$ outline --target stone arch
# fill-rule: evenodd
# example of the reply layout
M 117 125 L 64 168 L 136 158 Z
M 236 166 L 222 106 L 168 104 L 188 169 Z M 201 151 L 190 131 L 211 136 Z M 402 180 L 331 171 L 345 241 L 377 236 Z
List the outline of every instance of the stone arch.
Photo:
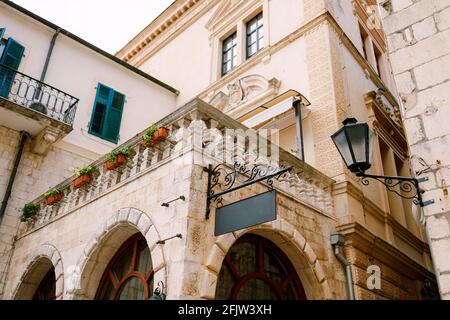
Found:
M 156 229 L 151 220 L 144 212 L 134 208 L 125 208 L 120 210 L 99 227 L 96 233 L 87 244 L 78 262 L 72 281 L 68 282 L 67 296 L 73 299 L 93 299 L 97 290 L 100 280 L 107 265 L 116 252 L 124 242 L 135 233 L 140 232 L 145 238 L 149 247 L 154 271 L 154 284 L 163 281 L 167 285 L 166 265 L 162 248 L 158 243 L 161 239 Z
M 253 233 L 268 239 L 278 246 L 287 256 L 293 264 L 302 283 L 308 299 L 318 300 L 323 299 L 332 299 L 331 290 L 322 266 L 312 248 L 302 235 L 288 222 L 282 218 L 278 220 L 258 226 L 223 235 L 216 238 L 216 242 L 210 250 L 206 262 L 206 270 L 204 274 L 200 292 L 201 298 L 206 299 L 214 299 L 217 282 L 224 258 L 237 239 L 248 233 Z
M 52 266 L 54 267 L 56 284 L 55 289 L 55 293 L 56 299 L 63 299 L 64 287 L 64 269 L 60 253 L 53 245 L 45 244 L 33 251 L 31 255 L 25 264 L 23 270 L 19 274 L 18 284 L 16 285 L 15 289 L 12 293 L 11 298 L 15 300 L 32 300 L 34 293 L 45 275 Z

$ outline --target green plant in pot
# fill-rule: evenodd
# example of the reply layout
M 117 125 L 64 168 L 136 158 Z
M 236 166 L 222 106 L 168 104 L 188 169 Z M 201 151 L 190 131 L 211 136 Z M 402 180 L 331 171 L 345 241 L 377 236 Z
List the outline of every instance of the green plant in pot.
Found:
M 28 220 L 30 218 L 34 216 L 37 212 L 38 206 L 34 204 L 30 203 L 31 204 L 26 204 L 21 210 L 22 214 L 21 217 L 21 221 L 24 222 Z
M 143 142 L 146 147 L 152 147 L 159 143 L 159 142 L 163 141 L 168 138 L 169 133 L 169 129 L 164 127 L 159 127 L 153 124 L 147 130 L 143 136 Z
M 75 188 L 79 188 L 90 182 L 92 179 L 93 166 L 89 165 L 79 170 L 75 173 L 76 177 L 74 181 L 73 182 L 73 187 Z
M 108 170 L 112 170 L 123 165 L 127 163 L 127 159 L 130 155 L 130 151 L 128 147 L 123 147 L 125 148 L 118 149 L 111 152 L 107 154 L 107 160 L 104 164 L 104 169 Z
M 59 188 L 55 188 L 44 194 L 46 201 L 47 205 L 52 205 L 58 202 L 63 198 L 63 194 L 62 190 L 58 189 Z

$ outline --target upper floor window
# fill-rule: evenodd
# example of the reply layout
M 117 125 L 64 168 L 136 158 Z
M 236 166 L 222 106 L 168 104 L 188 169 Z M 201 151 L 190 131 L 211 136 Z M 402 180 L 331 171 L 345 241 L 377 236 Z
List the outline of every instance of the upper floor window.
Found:
M 4 42 L 3 37 L 5 33 L 6 29 L 4 28 L 0 28 L 0 57 L 1 57 L 3 52 L 4 46 Z
M 111 142 L 117 143 L 119 139 L 119 134 L 122 115 L 125 99 L 124 95 L 100 83 L 97 88 L 97 92 L 90 123 L 89 129 L 89 133 Z
M 15 78 L 16 74 L 14 70 L 18 70 L 20 64 L 24 53 L 25 48 L 11 37 L 5 43 L 3 40 L 3 36 L 5 32 L 5 28 L 0 28 L 0 96 L 7 98 L 9 94 Z M 1 65 L 8 67 L 9 68 L 2 67 Z
M 247 27 L 246 36 L 247 42 L 246 49 L 247 47 L 246 54 L 247 58 L 249 58 L 261 50 L 264 46 L 263 18 L 263 14 L 261 13 L 252 19 L 247 23 Z
M 223 46 L 222 55 L 222 75 L 226 74 L 236 67 L 237 57 L 237 36 L 236 32 L 235 32 L 223 41 L 222 48 Z
M 379 76 L 384 80 L 385 77 L 384 76 L 382 68 L 383 66 L 383 55 L 382 53 L 375 44 L 373 44 L 375 57 L 375 62 L 376 70 Z
M 367 61 L 368 59 L 368 46 L 369 38 L 368 33 L 365 31 L 364 27 L 360 24 L 359 23 L 360 37 L 361 35 L 363 54 L 364 52 L 364 57 Z

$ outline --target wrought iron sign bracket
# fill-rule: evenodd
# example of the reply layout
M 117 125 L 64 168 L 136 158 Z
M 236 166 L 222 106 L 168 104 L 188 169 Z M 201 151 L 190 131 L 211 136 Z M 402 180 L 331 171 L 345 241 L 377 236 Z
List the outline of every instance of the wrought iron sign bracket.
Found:
M 203 170 L 208 173 L 207 201 L 206 204 L 206 213 L 205 218 L 209 220 L 211 203 L 216 202 L 218 207 L 223 207 L 223 197 L 224 195 L 249 186 L 259 182 L 265 182 L 270 192 L 273 188 L 273 184 L 274 180 L 278 180 L 286 173 L 291 171 L 293 167 L 285 168 L 283 167 L 275 169 L 262 165 L 254 165 L 250 170 L 245 166 L 235 161 L 233 168 L 229 168 L 226 164 L 220 164 L 214 167 L 210 165 Z M 214 187 L 218 187 L 223 191 L 216 192 Z M 221 176 L 223 176 L 223 180 L 220 180 Z
M 356 173 L 356 176 L 361 177 L 361 183 L 366 186 L 370 185 L 368 179 L 373 179 L 378 181 L 385 185 L 388 191 L 392 192 L 396 194 L 402 198 L 407 199 L 413 200 L 414 204 L 424 207 L 435 203 L 434 199 L 423 201 L 422 196 L 423 190 L 419 188 L 419 184 L 427 181 L 430 179 L 428 177 L 418 178 L 420 179 L 414 178 L 391 176 L 382 176 L 365 174 L 364 172 L 359 172 L 361 173 Z M 410 194 L 409 196 L 406 194 Z

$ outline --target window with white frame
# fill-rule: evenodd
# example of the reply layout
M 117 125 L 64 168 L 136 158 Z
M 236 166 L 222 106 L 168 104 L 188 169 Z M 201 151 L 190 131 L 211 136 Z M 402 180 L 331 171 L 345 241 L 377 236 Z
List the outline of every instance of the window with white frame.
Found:
M 252 19 L 247 23 L 246 32 L 246 56 L 248 59 L 264 48 L 264 42 L 263 19 L 263 14 L 259 13 L 257 16 Z
M 237 63 L 237 35 L 235 31 L 234 33 L 224 40 L 223 39 L 222 48 L 222 75 L 225 75 L 235 68 Z

